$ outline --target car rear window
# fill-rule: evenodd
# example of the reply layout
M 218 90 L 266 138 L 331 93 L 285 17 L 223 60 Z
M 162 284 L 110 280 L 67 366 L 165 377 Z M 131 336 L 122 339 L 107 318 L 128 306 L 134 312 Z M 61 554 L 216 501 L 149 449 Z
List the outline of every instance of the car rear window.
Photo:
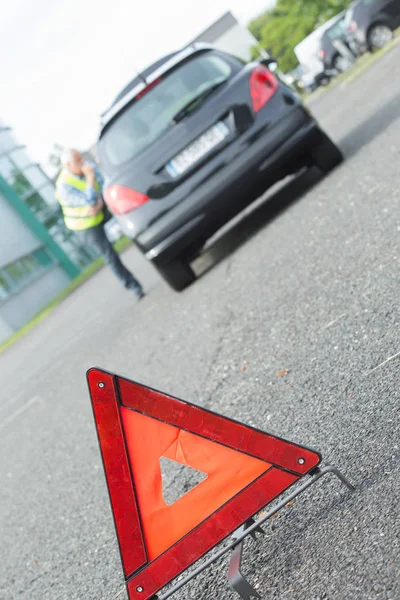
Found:
M 101 149 L 107 161 L 115 166 L 125 163 L 135 157 L 159 138 L 172 123 L 173 117 L 183 108 L 205 90 L 214 85 L 227 80 L 231 76 L 233 67 L 229 60 L 218 54 L 212 52 L 208 52 L 197 56 L 175 69 L 140 98 L 133 101 L 111 124 L 106 130 L 100 141 Z

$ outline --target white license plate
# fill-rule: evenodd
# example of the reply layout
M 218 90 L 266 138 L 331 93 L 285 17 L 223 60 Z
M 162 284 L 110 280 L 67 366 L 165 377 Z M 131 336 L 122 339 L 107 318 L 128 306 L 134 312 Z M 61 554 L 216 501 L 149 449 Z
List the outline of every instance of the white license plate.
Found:
M 220 122 L 212 127 L 191 144 L 167 164 L 166 169 L 172 177 L 176 177 L 182 174 L 222 142 L 229 134 L 229 129 L 224 123 Z

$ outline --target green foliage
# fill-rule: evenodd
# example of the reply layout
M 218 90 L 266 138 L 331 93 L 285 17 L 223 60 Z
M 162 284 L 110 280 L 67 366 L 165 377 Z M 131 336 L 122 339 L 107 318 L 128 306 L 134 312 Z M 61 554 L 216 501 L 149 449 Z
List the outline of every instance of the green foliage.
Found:
M 263 13 L 249 24 L 249 28 L 260 44 L 270 55 L 277 59 L 280 69 L 284 72 L 294 69 L 298 62 L 293 50 L 295 46 L 315 29 L 340 12 L 348 7 L 350 0 L 277 0 L 275 8 Z
M 262 30 L 270 14 L 270 11 L 265 11 L 258 16 L 250 22 L 248 27 L 250 31 L 259 42 L 262 38 Z
M 251 49 L 251 56 L 252 60 L 256 60 L 260 58 L 261 54 L 260 47 L 256 45 L 254 45 Z

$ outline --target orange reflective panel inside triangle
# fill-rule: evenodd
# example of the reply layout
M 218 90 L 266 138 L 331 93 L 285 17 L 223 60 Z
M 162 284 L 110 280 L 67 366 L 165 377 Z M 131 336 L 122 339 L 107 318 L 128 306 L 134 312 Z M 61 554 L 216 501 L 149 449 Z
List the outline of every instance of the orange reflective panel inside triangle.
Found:
M 241 453 L 214 442 L 143 415 L 125 407 L 121 407 L 121 414 L 139 507 L 149 559 L 153 560 L 217 510 L 271 467 L 268 463 Z M 173 460 L 207 474 L 207 478 L 171 505 L 167 505 L 163 497 L 160 461 L 161 456 Z

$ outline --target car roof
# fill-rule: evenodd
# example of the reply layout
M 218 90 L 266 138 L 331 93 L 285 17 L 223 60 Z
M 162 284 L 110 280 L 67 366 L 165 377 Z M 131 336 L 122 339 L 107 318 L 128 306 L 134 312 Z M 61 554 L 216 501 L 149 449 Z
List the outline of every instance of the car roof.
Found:
M 181 50 L 169 54 L 161 58 L 145 69 L 127 84 L 116 97 L 111 105 L 101 116 L 101 130 L 132 100 L 141 92 L 163 75 L 176 66 L 191 56 L 204 51 L 214 49 L 214 46 L 207 44 L 197 43 L 186 47 Z

